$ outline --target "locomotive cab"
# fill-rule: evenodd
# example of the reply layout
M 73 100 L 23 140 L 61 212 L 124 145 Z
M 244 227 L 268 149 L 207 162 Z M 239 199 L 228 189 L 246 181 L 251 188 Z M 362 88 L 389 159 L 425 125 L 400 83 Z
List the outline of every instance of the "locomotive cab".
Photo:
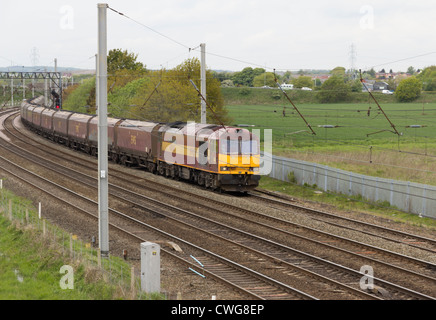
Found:
M 245 191 L 253 189 L 257 186 L 260 179 L 259 171 L 260 161 L 260 149 L 258 137 L 250 133 L 248 130 L 236 128 L 227 128 L 226 132 L 221 135 L 219 140 L 218 169 L 221 184 L 224 190 L 235 191 Z

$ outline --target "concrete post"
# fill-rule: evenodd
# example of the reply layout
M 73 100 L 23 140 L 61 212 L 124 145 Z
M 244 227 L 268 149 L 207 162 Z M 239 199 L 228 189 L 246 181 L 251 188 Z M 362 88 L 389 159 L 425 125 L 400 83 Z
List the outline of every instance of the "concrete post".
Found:
M 141 245 L 141 290 L 148 293 L 160 292 L 160 246 L 157 244 L 149 242 L 142 242 Z
M 11 80 L 11 107 L 15 106 L 14 105 L 14 95 L 13 97 L 14 92 L 13 88 L 14 86 L 14 82 L 12 77 Z
M 102 257 L 108 257 L 109 253 L 109 239 L 108 216 L 108 158 L 107 115 L 107 4 L 101 2 L 98 6 L 98 77 L 98 115 L 98 178 L 99 186 L 98 191 L 99 213 L 99 246 Z

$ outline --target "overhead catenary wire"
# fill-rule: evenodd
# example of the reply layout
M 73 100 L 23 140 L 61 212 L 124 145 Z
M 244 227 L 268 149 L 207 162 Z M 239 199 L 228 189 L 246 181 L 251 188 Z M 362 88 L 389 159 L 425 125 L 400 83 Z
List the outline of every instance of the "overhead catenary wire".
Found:
M 122 16 L 141 26 L 178 45 L 184 48 L 189 50 L 189 52 L 194 51 L 198 51 L 200 46 L 192 47 L 185 44 L 169 36 L 164 34 L 145 24 L 128 16 L 125 14 L 113 8 L 108 5 L 107 8 L 121 16 Z M 242 63 L 248 65 L 254 66 L 270 70 L 274 70 L 277 68 L 269 67 L 256 63 L 248 61 L 227 56 L 207 51 L 206 50 L 206 54 L 224 59 L 230 60 Z M 276 69 L 279 70 L 298 70 L 296 69 Z
M 198 94 L 205 103 L 212 113 L 214 117 L 220 124 L 224 129 L 225 131 L 226 129 L 226 128 L 224 124 L 219 117 L 218 117 L 213 109 L 205 98 L 201 93 L 200 91 L 193 81 L 189 78 L 190 83 L 192 84 L 194 88 L 197 92 Z
M 304 121 L 309 129 L 310 129 L 313 135 L 317 135 L 316 134 L 309 123 L 308 123 L 304 117 L 300 112 L 286 93 L 281 87 L 274 72 L 275 81 L 280 89 L 288 100 L 292 105 L 297 112 Z
M 383 114 L 387 120 L 390 124 L 393 129 L 395 134 L 400 135 L 400 134 L 397 130 L 395 126 L 390 120 L 386 114 L 381 107 L 376 99 L 370 91 L 365 84 L 363 79 L 362 76 L 361 69 L 360 71 L 360 80 L 363 85 L 369 94 L 375 102 L 379 109 Z
M 398 60 L 387 62 L 382 64 L 374 65 L 369 69 L 381 66 L 389 65 L 394 63 L 401 62 L 414 59 L 417 58 L 426 56 L 434 54 L 436 54 L 436 51 L 431 51 L 433 52 L 430 52 L 422 54 L 409 57 L 400 59 Z
M 146 28 L 156 33 L 181 46 L 190 51 L 192 51 L 197 50 L 197 46 L 196 48 L 190 48 L 192 47 L 186 45 L 179 41 L 175 40 L 174 39 L 163 34 L 154 29 L 149 27 L 142 23 L 135 20 L 116 10 L 108 6 L 109 9 L 120 15 L 125 17 Z M 246 61 L 241 59 L 237 59 L 221 55 L 216 54 L 209 52 L 207 52 L 207 54 L 216 56 L 222 58 L 240 62 L 246 64 L 257 66 L 264 68 L 266 68 L 265 65 L 262 65 Z M 407 59 L 396 60 L 399 61 L 403 61 L 412 58 L 405 58 Z M 416 57 L 423 56 L 429 54 L 423 54 L 425 55 L 414 56 Z M 275 69 L 267 67 L 269 68 L 267 69 Z
M 116 13 L 126 18 L 143 27 L 175 43 L 185 48 L 190 50 L 191 48 L 188 46 L 164 34 L 132 18 L 121 12 L 116 10 L 108 5 L 107 8 Z
M 132 18 L 121 12 L 107 5 L 107 8 L 119 15 L 124 17 L 139 25 L 180 46 L 184 48 L 189 50 L 189 52 L 198 50 L 199 46 L 192 47 L 177 40 L 137 20 Z M 280 68 L 263 65 L 259 63 L 254 62 L 241 59 L 207 51 L 206 54 L 209 55 L 237 62 L 256 67 L 262 68 L 273 71 L 275 70 L 284 71 L 290 71 L 303 70 L 308 68 Z M 426 53 L 417 55 L 396 60 L 388 62 L 382 64 L 374 65 L 369 69 L 379 66 L 386 65 L 418 58 L 434 54 L 436 54 L 436 51 Z

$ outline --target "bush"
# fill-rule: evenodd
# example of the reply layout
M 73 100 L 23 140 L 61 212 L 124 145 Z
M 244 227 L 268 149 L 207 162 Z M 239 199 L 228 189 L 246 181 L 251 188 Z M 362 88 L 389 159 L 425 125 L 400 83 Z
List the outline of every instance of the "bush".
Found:
M 415 100 L 420 96 L 422 87 L 422 84 L 420 80 L 413 76 L 412 77 L 402 80 L 399 84 L 395 92 L 395 96 L 399 102 L 409 102 Z
M 326 80 L 321 87 L 321 90 L 316 94 L 321 103 L 334 103 L 347 101 L 349 99 L 351 90 L 350 86 L 345 83 L 343 77 L 335 75 Z
M 249 91 L 251 90 L 247 88 L 243 88 L 243 89 L 239 91 L 239 94 L 245 96 L 249 95 L 251 91 Z
M 95 77 L 93 77 L 82 81 L 84 83 L 76 87 L 72 90 L 64 100 L 62 105 L 63 109 L 69 110 L 77 112 L 87 112 L 85 106 L 87 106 L 90 98 L 94 94 L 95 96 Z

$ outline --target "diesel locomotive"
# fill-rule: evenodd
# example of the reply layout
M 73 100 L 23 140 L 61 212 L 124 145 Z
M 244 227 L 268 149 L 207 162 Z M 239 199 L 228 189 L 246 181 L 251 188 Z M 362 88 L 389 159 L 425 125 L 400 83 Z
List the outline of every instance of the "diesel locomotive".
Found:
M 258 137 L 246 129 L 210 124 L 200 124 L 192 122 L 159 123 L 155 122 L 113 118 L 108 118 L 108 156 L 113 162 L 132 167 L 143 167 L 156 174 L 179 180 L 188 180 L 201 186 L 215 190 L 232 191 L 248 191 L 257 187 L 260 179 L 260 153 Z M 23 101 L 21 108 L 21 120 L 23 124 L 39 134 L 58 143 L 63 144 L 73 149 L 82 151 L 94 156 L 98 154 L 98 116 L 48 108 L 39 105 L 37 99 Z

